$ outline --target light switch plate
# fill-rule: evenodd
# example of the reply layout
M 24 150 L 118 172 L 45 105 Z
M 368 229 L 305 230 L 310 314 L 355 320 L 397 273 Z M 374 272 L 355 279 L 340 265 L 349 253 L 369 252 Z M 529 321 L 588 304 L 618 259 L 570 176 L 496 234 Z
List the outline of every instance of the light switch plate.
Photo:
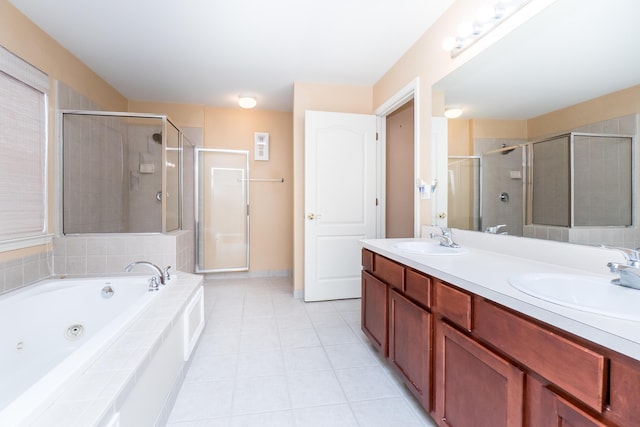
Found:
M 255 132 L 254 137 L 254 159 L 256 160 L 265 161 L 269 160 L 269 133 L 265 132 Z

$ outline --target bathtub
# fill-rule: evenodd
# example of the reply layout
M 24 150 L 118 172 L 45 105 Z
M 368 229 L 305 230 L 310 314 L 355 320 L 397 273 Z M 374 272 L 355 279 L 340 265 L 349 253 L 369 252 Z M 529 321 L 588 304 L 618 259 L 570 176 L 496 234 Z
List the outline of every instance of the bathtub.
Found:
M 120 332 L 159 294 L 163 294 L 164 288 L 156 292 L 148 292 L 148 276 L 119 277 L 47 280 L 0 297 L 0 371 L 0 426 L 20 425 L 41 412 L 54 401 L 65 384 L 75 379 L 118 337 Z

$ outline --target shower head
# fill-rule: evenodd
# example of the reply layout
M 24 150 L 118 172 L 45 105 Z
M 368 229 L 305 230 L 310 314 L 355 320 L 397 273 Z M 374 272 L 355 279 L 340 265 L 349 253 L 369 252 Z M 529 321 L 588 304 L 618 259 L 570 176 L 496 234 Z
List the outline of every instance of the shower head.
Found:
M 158 143 L 162 143 L 162 134 L 160 133 L 154 133 L 152 136 L 153 141 Z
M 514 151 L 516 147 L 515 147 L 501 151 L 502 156 L 503 155 L 506 155 Z M 501 147 L 503 149 L 505 149 L 507 146 L 504 142 Z

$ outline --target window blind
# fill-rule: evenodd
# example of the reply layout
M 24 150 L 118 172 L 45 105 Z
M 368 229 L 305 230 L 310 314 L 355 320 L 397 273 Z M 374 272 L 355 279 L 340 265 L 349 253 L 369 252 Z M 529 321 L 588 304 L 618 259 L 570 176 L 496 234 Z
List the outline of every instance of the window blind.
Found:
M 49 83 L 48 76 L 0 46 L 0 241 L 12 240 L 43 235 L 47 227 L 47 164 L 47 114 L 46 99 Z

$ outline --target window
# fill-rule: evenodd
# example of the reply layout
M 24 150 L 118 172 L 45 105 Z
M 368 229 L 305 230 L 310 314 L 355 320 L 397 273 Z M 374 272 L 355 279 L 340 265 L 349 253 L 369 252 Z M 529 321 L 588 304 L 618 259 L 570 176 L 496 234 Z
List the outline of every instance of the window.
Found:
M 47 229 L 47 95 L 49 83 L 48 76 L 0 46 L 0 243 L 28 238 L 45 236 Z

